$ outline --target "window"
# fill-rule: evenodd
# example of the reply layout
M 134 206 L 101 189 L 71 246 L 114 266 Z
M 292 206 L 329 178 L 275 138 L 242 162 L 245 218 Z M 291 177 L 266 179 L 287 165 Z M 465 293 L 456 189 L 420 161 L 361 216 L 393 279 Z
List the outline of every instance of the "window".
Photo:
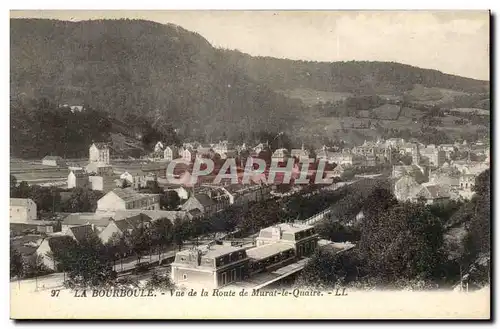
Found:
M 221 284 L 224 285 L 227 283 L 226 273 L 222 273 L 221 278 Z
M 187 274 L 183 274 L 183 280 L 187 280 Z
M 224 257 L 220 257 L 222 258 L 219 258 L 219 264 L 220 266 L 224 265 Z
M 234 268 L 231 272 L 231 277 L 230 281 L 232 282 L 236 281 L 236 271 Z
M 239 252 L 238 255 L 238 259 L 243 259 L 243 252 Z

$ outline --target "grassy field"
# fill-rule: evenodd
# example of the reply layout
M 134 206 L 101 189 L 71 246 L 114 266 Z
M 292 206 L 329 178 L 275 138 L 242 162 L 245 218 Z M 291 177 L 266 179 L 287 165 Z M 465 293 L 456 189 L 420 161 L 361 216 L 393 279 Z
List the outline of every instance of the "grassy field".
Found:
M 341 92 L 330 92 L 307 89 L 297 88 L 299 89 L 287 90 L 283 90 L 277 91 L 280 93 L 290 98 L 299 99 L 306 105 L 310 106 L 322 102 L 333 102 L 342 100 L 352 95 L 351 93 Z

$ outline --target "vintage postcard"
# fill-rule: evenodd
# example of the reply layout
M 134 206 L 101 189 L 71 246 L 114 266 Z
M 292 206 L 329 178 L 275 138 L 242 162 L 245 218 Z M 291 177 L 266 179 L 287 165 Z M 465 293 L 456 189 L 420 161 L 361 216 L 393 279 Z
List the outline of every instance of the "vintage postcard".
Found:
M 10 15 L 10 316 L 16 319 L 490 319 L 491 190 L 490 185 L 490 11 L 76 11 L 12 11 Z

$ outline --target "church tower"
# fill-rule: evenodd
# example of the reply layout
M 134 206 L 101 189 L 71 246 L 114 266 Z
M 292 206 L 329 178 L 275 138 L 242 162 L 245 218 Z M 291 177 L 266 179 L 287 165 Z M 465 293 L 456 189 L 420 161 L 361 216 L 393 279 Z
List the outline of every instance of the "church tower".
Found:
M 419 148 L 418 144 L 414 144 L 412 148 L 412 164 L 418 166 L 420 162 L 420 159 Z

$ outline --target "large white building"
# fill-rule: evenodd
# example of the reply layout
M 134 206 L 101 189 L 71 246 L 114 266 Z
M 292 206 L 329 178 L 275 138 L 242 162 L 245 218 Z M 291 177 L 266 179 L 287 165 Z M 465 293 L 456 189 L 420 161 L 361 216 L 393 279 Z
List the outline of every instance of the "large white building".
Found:
M 109 145 L 105 143 L 94 143 L 90 146 L 89 151 L 89 162 L 96 162 L 104 164 L 109 164 L 110 162 L 110 154 Z
M 159 202 L 160 196 L 156 194 L 137 193 L 133 188 L 120 189 L 122 188 L 116 188 L 109 192 L 97 201 L 97 212 L 109 212 L 121 210 L 137 209 L 150 210 L 159 210 L 160 206 Z
M 10 223 L 23 223 L 27 222 L 31 220 L 37 220 L 37 208 L 36 203 L 32 199 L 26 198 L 10 198 Z

